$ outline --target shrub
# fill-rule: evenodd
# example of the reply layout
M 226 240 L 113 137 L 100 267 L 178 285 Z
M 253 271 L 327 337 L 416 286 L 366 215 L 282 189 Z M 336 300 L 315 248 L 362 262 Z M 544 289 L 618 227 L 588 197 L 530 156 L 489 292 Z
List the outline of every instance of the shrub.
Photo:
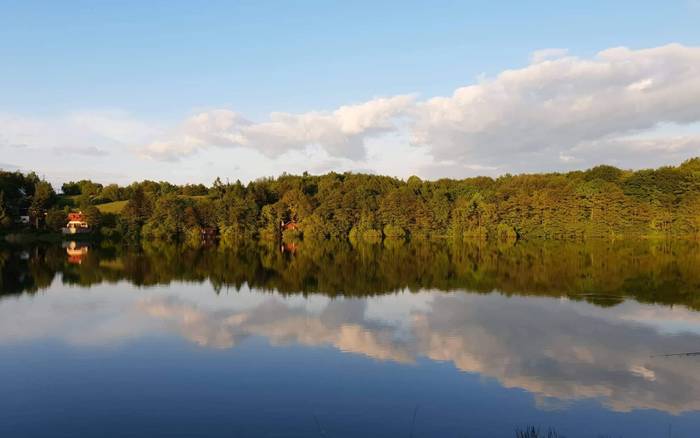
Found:
M 296 229 L 287 229 L 289 230 L 284 230 L 282 234 L 282 240 L 286 242 L 297 241 L 301 239 L 302 237 L 302 233 L 300 230 Z
M 384 235 L 388 238 L 404 238 L 406 234 L 404 229 L 398 226 L 392 225 L 388 225 L 384 227 Z
M 382 239 L 382 233 L 380 230 L 371 229 L 367 230 L 366 230 L 362 233 L 362 237 L 363 241 L 370 243 L 376 243 L 381 241 Z

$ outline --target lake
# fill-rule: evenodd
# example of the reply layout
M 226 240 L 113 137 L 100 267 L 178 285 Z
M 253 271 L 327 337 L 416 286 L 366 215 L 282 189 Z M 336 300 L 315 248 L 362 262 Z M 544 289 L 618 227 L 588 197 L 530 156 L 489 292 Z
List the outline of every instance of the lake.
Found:
M 2 246 L 0 255 L 0 437 L 116 436 L 417 437 L 514 437 L 516 429 L 532 425 L 543 430 L 552 427 L 567 437 L 695 437 L 700 426 L 700 356 L 686 355 L 700 350 L 700 246 L 693 242 L 525 242 L 501 244 L 386 241 L 382 244 L 354 246 L 346 242 L 294 243 L 277 246 L 247 242 L 235 247 L 190 248 L 150 244 L 139 248 L 75 243 L 47 246 Z

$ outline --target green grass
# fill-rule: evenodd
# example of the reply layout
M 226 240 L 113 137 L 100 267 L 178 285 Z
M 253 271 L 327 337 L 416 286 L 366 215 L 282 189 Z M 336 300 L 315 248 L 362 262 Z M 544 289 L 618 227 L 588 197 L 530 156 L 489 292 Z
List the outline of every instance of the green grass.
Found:
M 114 201 L 96 205 L 102 214 L 120 214 L 124 208 L 128 201 L 124 200 L 119 201 Z M 77 208 L 79 195 L 61 195 L 59 198 L 59 206 L 63 206 L 66 205 L 73 208 Z M 197 200 L 207 199 L 209 195 L 194 195 L 192 196 L 182 195 L 182 198 Z
M 124 200 L 120 201 L 116 201 L 97 205 L 97 207 L 101 213 L 105 213 L 118 214 L 123 210 L 126 205 L 128 201 Z

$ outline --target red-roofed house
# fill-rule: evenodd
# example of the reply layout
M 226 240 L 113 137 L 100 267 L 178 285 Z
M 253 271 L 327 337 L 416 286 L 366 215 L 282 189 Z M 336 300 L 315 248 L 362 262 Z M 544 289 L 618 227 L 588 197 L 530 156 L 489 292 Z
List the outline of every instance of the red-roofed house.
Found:
M 68 215 L 68 221 L 67 225 L 63 229 L 63 234 L 72 234 L 85 233 L 90 232 L 90 228 L 83 213 L 81 212 L 69 212 Z

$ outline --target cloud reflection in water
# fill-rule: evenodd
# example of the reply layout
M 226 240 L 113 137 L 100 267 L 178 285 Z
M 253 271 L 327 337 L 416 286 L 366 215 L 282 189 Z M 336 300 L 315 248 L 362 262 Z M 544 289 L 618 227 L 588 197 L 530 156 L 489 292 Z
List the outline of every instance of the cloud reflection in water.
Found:
M 263 337 L 272 345 L 330 346 L 344 352 L 411 365 L 422 359 L 450 362 L 459 370 L 494 379 L 503 387 L 523 389 L 533 394 L 539 407 L 546 409 L 561 408 L 571 401 L 596 398 L 611 410 L 655 409 L 673 414 L 700 409 L 700 378 L 697 358 L 651 357 L 660 353 L 700 351 L 700 316 L 682 307 L 651 306 L 630 301 L 608 309 L 585 303 L 558 299 L 434 292 L 402 293 L 374 298 L 346 299 L 287 297 L 249 291 L 216 297 L 205 286 L 176 283 L 142 292 L 125 291 L 126 284 L 101 285 L 89 291 L 55 285 L 46 293 L 35 296 L 26 295 L 0 300 L 0 344 L 23 343 L 52 337 L 87 349 L 150 336 L 176 335 L 207 348 L 234 348 L 252 336 Z

